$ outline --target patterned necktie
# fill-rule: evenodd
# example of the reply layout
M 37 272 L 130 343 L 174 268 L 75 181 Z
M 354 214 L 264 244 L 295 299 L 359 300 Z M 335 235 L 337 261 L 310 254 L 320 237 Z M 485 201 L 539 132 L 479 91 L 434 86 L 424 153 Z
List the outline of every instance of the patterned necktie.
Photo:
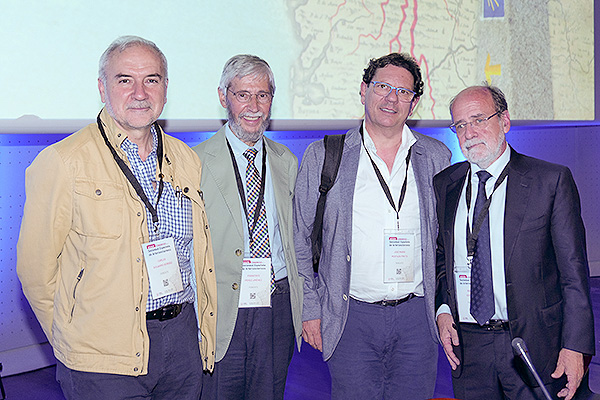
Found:
M 480 325 L 485 324 L 494 315 L 495 307 L 492 280 L 492 269 L 490 239 L 489 218 L 487 211 L 481 227 L 475 247 L 472 263 L 471 280 L 471 289 L 470 310 L 472 315 Z M 482 170 L 477 172 L 479 180 L 477 197 L 474 210 L 473 221 L 475 221 L 482 210 L 483 206 L 487 199 L 485 188 L 485 183 L 492 176 L 489 172 Z
M 246 190 L 248 211 L 247 220 L 248 225 L 251 236 L 250 239 L 250 252 L 252 258 L 270 258 L 271 254 L 268 231 L 266 208 L 264 204 L 264 198 L 260 206 L 260 212 L 255 226 L 253 226 L 254 222 L 255 211 L 258 205 L 258 200 L 260 191 L 261 179 L 258 171 L 255 165 L 255 160 L 258 150 L 254 148 L 248 148 L 243 154 L 248 161 L 246 172 Z M 275 286 L 275 280 L 273 267 L 271 263 L 271 281 L 270 288 L 273 293 Z

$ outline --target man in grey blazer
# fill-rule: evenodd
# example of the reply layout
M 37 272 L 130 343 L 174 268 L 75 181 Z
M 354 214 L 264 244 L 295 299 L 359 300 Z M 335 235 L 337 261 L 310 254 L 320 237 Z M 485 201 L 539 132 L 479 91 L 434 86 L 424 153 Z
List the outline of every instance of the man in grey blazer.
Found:
M 283 399 L 287 369 L 293 353 L 294 337 L 300 337 L 301 329 L 302 285 L 297 271 L 292 234 L 292 199 L 298 164 L 297 159 L 288 148 L 264 137 L 264 133 L 269 124 L 271 107 L 275 86 L 273 74 L 268 64 L 257 56 L 238 54 L 225 63 L 218 91 L 221 104 L 228 111 L 228 122 L 214 136 L 194 148 L 203 163 L 201 187 L 212 234 L 217 284 L 217 329 L 216 364 L 214 373 L 205 375 L 202 399 Z
M 365 118 L 362 125 L 347 132 L 337 179 L 327 196 L 323 226 L 323 243 L 318 275 L 314 276 L 310 238 L 314 220 L 324 156 L 323 141 L 312 143 L 305 152 L 298 176 L 294 201 L 294 233 L 299 274 L 304 278 L 303 338 L 314 347 L 322 351 L 332 376 L 332 399 L 425 399 L 433 396 L 436 378 L 438 345 L 434 313 L 435 278 L 435 242 L 437 227 L 432 179 L 435 174 L 449 165 L 451 153 L 441 142 L 410 130 L 405 123 L 423 92 L 423 83 L 417 61 L 405 54 L 393 53 L 370 62 L 364 73 L 360 89 L 361 101 L 365 106 Z

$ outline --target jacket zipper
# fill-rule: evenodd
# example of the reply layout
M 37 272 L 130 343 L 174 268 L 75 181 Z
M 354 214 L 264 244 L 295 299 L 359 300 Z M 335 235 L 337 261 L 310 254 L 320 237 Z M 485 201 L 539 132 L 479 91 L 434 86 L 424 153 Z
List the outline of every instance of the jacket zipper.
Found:
M 74 312 L 76 296 L 76 291 L 79 284 L 82 278 L 84 272 L 84 268 L 82 268 L 79 273 L 77 277 L 76 282 L 74 286 L 72 295 L 73 299 L 73 307 L 72 305 L 69 321 L 70 322 L 72 321 Z

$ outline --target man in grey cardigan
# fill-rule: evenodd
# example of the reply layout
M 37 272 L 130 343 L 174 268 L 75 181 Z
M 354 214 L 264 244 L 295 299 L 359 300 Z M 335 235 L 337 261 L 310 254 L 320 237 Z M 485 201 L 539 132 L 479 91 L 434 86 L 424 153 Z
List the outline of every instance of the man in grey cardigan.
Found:
M 398 398 L 425 399 L 433 397 L 437 367 L 437 336 L 434 315 L 435 277 L 435 242 L 437 227 L 432 181 L 434 175 L 449 165 L 451 153 L 441 142 L 410 130 L 405 124 L 423 92 L 423 83 L 417 61 L 405 54 L 393 53 L 371 61 L 364 73 L 360 89 L 361 101 L 365 106 L 365 118 L 361 126 L 347 131 L 337 180 L 327 196 L 323 224 L 323 243 L 318 276 L 313 273 L 311 240 L 324 156 L 323 141 L 312 143 L 305 152 L 296 183 L 294 206 L 295 217 L 294 234 L 299 274 L 304 278 L 303 338 L 312 346 L 322 352 L 332 375 L 332 399 Z

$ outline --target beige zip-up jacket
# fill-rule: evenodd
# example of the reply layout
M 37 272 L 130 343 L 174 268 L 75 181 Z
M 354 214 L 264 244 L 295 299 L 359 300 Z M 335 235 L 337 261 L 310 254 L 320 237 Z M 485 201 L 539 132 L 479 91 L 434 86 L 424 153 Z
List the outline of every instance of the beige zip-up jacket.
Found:
M 94 123 L 41 151 L 26 172 L 26 199 L 17 251 L 17 272 L 25 294 L 51 345 L 57 359 L 69 368 L 80 371 L 121 374 L 134 376 L 146 374 L 149 356 L 149 340 L 145 320 L 148 291 L 148 278 L 141 245 L 149 241 L 145 207 L 119 168 Z M 193 249 L 198 305 L 197 311 L 201 336 L 200 348 L 204 369 L 213 370 L 215 351 L 217 293 L 211 239 L 200 186 L 201 164 L 196 154 L 186 144 L 161 132 L 164 148 L 163 179 L 191 199 L 193 219 Z M 126 135 L 104 109 L 101 116 L 109 140 L 121 158 L 127 163 L 127 155 L 119 148 Z

